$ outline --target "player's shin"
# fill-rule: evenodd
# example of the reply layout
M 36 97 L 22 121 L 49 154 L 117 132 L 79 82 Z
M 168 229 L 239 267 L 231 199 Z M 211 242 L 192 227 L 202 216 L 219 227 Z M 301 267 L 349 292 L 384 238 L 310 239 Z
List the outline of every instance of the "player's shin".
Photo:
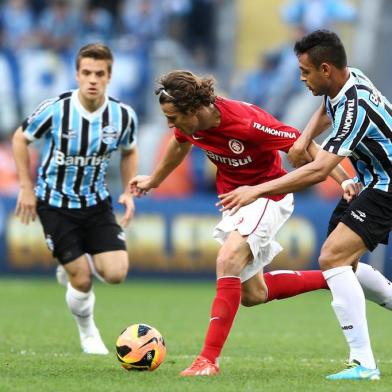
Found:
M 203 349 L 201 355 L 214 363 L 219 356 L 229 333 L 240 303 L 241 289 L 240 277 L 225 276 L 225 277 L 218 278 L 216 296 L 212 305 L 210 321 Z
M 330 288 L 333 297 L 332 306 L 348 343 L 350 348 L 350 363 L 354 360 L 358 361 L 363 366 L 369 369 L 375 369 L 376 366 L 371 347 L 367 324 L 365 298 L 361 287 L 351 267 L 352 266 L 340 266 L 324 271 L 323 274 Z
M 384 276 L 380 272 L 369 265 L 364 263 L 359 262 L 357 267 L 356 274 L 358 280 L 365 294 L 365 298 L 382 306 L 392 311 L 392 283 Z
M 77 323 L 78 328 L 81 336 L 84 335 L 88 336 L 95 331 L 96 327 L 94 321 L 93 315 L 95 300 L 95 293 L 91 290 L 86 293 L 80 291 L 76 289 L 68 282 L 66 296 L 66 300 L 68 307 L 73 315 Z
M 292 297 L 302 293 L 322 289 L 329 289 L 321 271 L 317 270 L 303 271 L 278 270 L 270 272 L 264 274 L 264 280 L 267 286 L 268 291 L 267 302 L 277 299 L 282 299 Z

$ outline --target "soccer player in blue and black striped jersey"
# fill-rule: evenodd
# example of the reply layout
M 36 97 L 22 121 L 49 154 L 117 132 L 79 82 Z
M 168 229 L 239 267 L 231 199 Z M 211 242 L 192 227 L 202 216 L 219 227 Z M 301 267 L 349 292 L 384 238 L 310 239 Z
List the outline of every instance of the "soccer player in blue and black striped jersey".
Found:
M 344 46 L 338 36 L 332 32 L 323 30 L 311 33 L 297 42 L 294 49 L 298 57 L 301 79 L 315 96 L 325 96 L 321 107 L 315 112 L 305 130 L 289 152 L 292 162 L 298 162 L 313 138 L 332 126 L 332 130 L 314 160 L 278 179 L 259 185 L 235 190 L 220 197 L 225 210 L 248 204 L 257 197 L 292 192 L 324 180 L 333 168 L 348 156 L 358 172 L 355 180 L 363 185 L 363 190 L 349 203 L 341 200 L 330 219 L 329 234 L 322 248 L 319 263 L 333 296 L 332 306 L 348 343 L 350 348 L 348 367 L 342 371 L 326 377 L 331 380 L 347 379 L 352 380 L 366 379 L 375 380 L 381 378 L 371 348 L 367 324 L 364 293 L 353 270 L 357 267 L 358 260 L 367 251 L 373 251 L 378 243 L 387 243 L 392 224 L 392 105 L 360 70 L 348 67 Z M 375 285 L 386 284 L 381 275 Z M 351 180 L 346 180 L 342 184 L 343 190 Z M 367 276 L 372 279 L 371 267 Z
M 102 44 L 88 44 L 80 49 L 76 61 L 76 78 L 80 88 L 42 102 L 16 131 L 13 140 L 14 155 L 20 180 L 20 191 L 15 212 L 26 225 L 38 215 L 42 224 L 48 246 L 60 264 L 60 272 L 64 271 L 68 279 L 66 301 L 77 322 L 83 351 L 92 354 L 107 354 L 108 350 L 103 343 L 93 318 L 95 297 L 92 288 L 92 273 L 97 272 L 107 283 L 120 283 L 125 279 L 128 269 L 128 255 L 126 250 L 124 233 L 116 221 L 112 209 L 111 200 L 105 181 L 105 177 L 111 154 L 121 148 L 121 160 L 120 169 L 124 190 L 118 199 L 126 208 L 121 224 L 124 228 L 128 224 L 134 213 L 133 197 L 127 187 L 128 182 L 136 173 L 138 155 L 136 146 L 137 118 L 132 108 L 107 95 L 106 90 L 111 77 L 113 58 L 110 48 Z M 35 188 L 30 172 L 28 144 L 41 137 L 44 141 L 44 148 Z

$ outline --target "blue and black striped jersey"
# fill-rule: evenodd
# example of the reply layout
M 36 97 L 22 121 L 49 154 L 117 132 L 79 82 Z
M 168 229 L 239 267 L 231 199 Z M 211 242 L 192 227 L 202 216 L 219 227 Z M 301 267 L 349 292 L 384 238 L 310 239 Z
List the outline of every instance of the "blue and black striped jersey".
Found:
M 132 108 L 110 97 L 106 97 L 103 105 L 94 112 L 90 113 L 81 104 L 78 97 L 78 90 L 73 90 L 62 94 L 55 98 L 44 101 L 37 108 L 21 125 L 25 136 L 30 142 L 42 137 L 44 141 L 42 160 L 38 170 L 38 177 L 35 190 L 37 197 L 53 206 L 76 209 L 92 206 L 105 199 L 109 196 L 105 180 L 106 171 L 109 163 L 111 153 L 120 147 L 127 150 L 134 148 L 136 143 L 137 127 L 137 117 Z
M 378 91 L 370 80 L 358 69 L 350 68 L 350 77 L 336 97 L 332 99 L 325 97 L 325 104 L 327 112 L 333 123 L 333 130 L 323 145 L 324 150 L 342 156 L 348 156 L 355 167 L 360 180 L 366 187 L 391 192 L 392 188 L 392 107 L 388 100 Z

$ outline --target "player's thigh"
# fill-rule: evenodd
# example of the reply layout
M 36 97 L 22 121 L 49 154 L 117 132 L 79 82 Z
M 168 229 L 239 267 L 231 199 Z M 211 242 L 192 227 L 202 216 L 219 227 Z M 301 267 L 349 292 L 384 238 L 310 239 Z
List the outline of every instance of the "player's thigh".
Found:
M 223 244 L 218 253 L 216 269 L 217 277 L 228 276 L 228 275 L 235 276 L 239 276 L 241 272 L 245 267 L 253 258 L 249 244 L 247 242 L 247 236 L 243 236 L 236 230 L 230 233 Z
M 368 250 L 363 240 L 359 235 L 346 225 L 340 222 L 337 226 L 327 238 L 322 247 L 319 259 L 320 267 L 323 270 L 334 268 L 340 266 L 344 266 L 355 265 L 356 261 Z
M 83 233 L 73 216 L 74 212 L 52 207 L 39 201 L 37 210 L 43 229 L 47 245 L 49 249 L 60 264 L 64 265 L 77 259 L 85 253 L 83 242 Z
M 104 278 L 106 282 L 111 283 L 121 283 L 126 277 L 128 272 L 129 264 L 129 259 L 127 251 L 123 250 L 117 250 L 113 251 L 109 251 L 96 254 L 92 256 L 96 267 L 99 274 Z
M 86 252 L 93 256 L 100 254 L 105 254 L 109 252 L 122 251 L 118 254 L 123 254 L 126 249 L 125 234 L 122 229 L 116 221 L 115 217 L 111 208 L 111 204 L 107 203 L 102 203 L 98 211 L 94 211 L 94 214 L 88 217 L 87 223 L 84 227 L 84 243 Z M 99 259 L 111 259 L 111 256 L 103 256 Z M 119 257 L 124 259 L 124 256 Z
M 241 301 L 242 305 L 247 306 L 252 306 L 260 304 L 266 302 L 268 294 L 266 283 L 265 283 L 262 271 L 261 271 L 241 284 Z

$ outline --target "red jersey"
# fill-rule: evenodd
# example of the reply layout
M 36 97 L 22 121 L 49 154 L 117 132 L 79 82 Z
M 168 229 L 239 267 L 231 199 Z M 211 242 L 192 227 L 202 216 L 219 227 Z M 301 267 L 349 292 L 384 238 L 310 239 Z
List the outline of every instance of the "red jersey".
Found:
M 221 121 L 218 127 L 198 131 L 190 136 L 183 133 L 175 127 L 175 136 L 178 142 L 189 142 L 205 151 L 206 155 L 217 166 L 216 185 L 218 194 L 226 193 L 240 186 L 247 185 L 251 186 L 263 183 L 282 176 L 286 174 L 278 151 L 287 152 L 300 135 L 298 130 L 282 123 L 268 113 L 256 106 L 243 102 L 217 97 L 214 104 L 221 114 Z M 282 199 L 284 195 L 267 196 L 276 201 Z

